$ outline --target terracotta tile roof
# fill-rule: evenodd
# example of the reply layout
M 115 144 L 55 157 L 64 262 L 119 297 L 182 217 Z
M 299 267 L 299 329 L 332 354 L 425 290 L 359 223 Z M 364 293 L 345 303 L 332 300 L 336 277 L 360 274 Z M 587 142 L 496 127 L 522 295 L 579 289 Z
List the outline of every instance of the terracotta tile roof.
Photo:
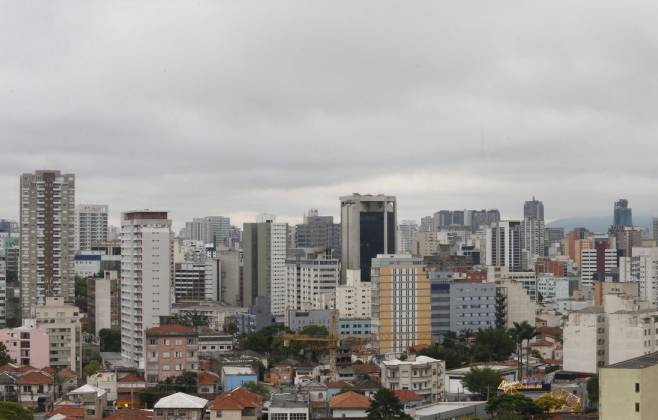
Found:
M 337 395 L 331 398 L 330 406 L 333 410 L 334 408 L 341 409 L 366 409 L 370 407 L 370 400 L 363 395 L 353 391 L 350 391 Z
M 215 373 L 207 371 L 199 371 L 197 375 L 197 381 L 199 385 L 211 385 L 220 382 L 220 376 Z
M 63 378 L 70 378 L 77 377 L 78 375 L 76 372 L 68 368 L 64 368 L 57 373 L 57 375 Z
M 18 372 L 24 372 L 40 370 L 30 365 L 22 365 L 24 366 L 20 366 L 15 370 Z
M 17 372 L 19 368 L 19 366 L 12 364 L 6 364 L 1 366 L 0 367 L 0 372 Z
M 119 379 L 118 380 L 119 383 L 132 383 L 137 382 L 142 383 L 140 382 L 145 382 L 144 378 L 137 375 L 133 373 L 129 373 L 129 374 Z
M 41 369 L 42 371 L 47 373 L 51 375 L 57 374 L 56 373 L 56 369 L 53 368 L 49 366 L 48 366 Z
M 543 347 L 552 346 L 555 344 L 547 340 L 538 340 L 530 344 L 531 347 Z
M 353 363 L 352 368 L 355 374 L 379 374 L 380 372 L 380 367 L 375 364 L 370 363 L 368 364 L 354 364 Z
M 421 401 L 424 399 L 418 395 L 418 394 L 411 390 L 395 390 L 394 392 L 397 398 L 403 403 L 408 402 Z
M 34 372 L 30 372 L 23 375 L 18 379 L 17 383 L 20 385 L 45 384 L 53 384 L 54 380 L 53 377 L 47 374 L 40 371 L 36 371 Z
M 329 382 L 326 384 L 327 388 L 332 389 L 340 389 L 352 386 L 352 385 L 344 381 L 339 381 L 337 382 Z
M 536 331 L 538 335 L 546 335 L 554 337 L 558 337 L 562 335 L 562 329 L 559 327 L 550 327 L 546 326 L 544 327 L 540 327 L 536 328 Z
M 196 335 L 195 330 L 191 327 L 184 326 L 182 325 L 172 324 L 170 325 L 163 325 L 156 327 L 150 328 L 146 330 L 146 335 Z
M 209 409 L 220 410 L 241 410 L 245 408 L 255 408 L 261 406 L 263 402 L 263 397 L 244 388 L 241 387 L 229 393 L 219 395 L 215 400 L 211 402 Z
M 116 414 L 104 418 L 104 420 L 151 420 L 153 417 L 153 412 L 144 410 L 134 409 L 122 409 L 118 410 Z
M 85 412 L 84 407 L 67 405 L 63 405 L 54 408 L 49 414 L 48 416 L 51 417 L 57 414 L 60 414 L 69 417 L 75 418 L 79 418 L 83 419 L 85 416 Z

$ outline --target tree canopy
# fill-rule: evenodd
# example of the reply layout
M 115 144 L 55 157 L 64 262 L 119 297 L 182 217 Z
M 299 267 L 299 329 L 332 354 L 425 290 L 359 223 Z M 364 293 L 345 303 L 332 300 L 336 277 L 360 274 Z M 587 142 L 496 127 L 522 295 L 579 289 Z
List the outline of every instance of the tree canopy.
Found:
M 504 328 L 490 328 L 477 331 L 475 337 L 475 343 L 472 349 L 472 353 L 474 361 L 498 361 L 507 360 L 514 350 L 515 344 L 513 340 Z
M 121 352 L 121 332 L 110 329 L 101 329 L 98 333 L 100 341 L 100 352 Z
M 495 395 L 502 380 L 501 374 L 488 367 L 483 368 L 473 367 L 469 372 L 464 375 L 462 382 L 465 388 L 466 388 L 471 392 L 480 395 L 482 399 L 485 399 L 492 395 Z
M 83 369 L 85 377 L 85 378 L 94 374 L 103 369 L 103 365 L 99 362 L 96 360 L 91 360 Z
M 392 390 L 381 388 L 375 394 L 370 406 L 367 410 L 367 420 L 391 420 L 395 419 L 410 420 L 413 418 L 403 411 L 403 406 Z
M 498 419 L 538 419 L 542 418 L 543 412 L 541 408 L 537 406 L 533 400 L 520 394 L 503 394 L 489 398 L 486 407 L 486 412 Z
M 34 418 L 33 414 L 26 408 L 25 408 L 20 404 L 15 402 L 5 401 L 0 401 L 0 419 L 28 420 L 33 420 Z
M 8 363 L 15 362 L 15 361 L 9 356 L 8 351 L 4 343 L 0 342 L 0 365 L 4 365 Z
M 270 392 L 269 390 L 264 384 L 255 382 L 247 382 L 242 385 L 246 388 L 246 389 L 257 394 L 261 395 L 264 399 L 268 400 L 270 396 Z

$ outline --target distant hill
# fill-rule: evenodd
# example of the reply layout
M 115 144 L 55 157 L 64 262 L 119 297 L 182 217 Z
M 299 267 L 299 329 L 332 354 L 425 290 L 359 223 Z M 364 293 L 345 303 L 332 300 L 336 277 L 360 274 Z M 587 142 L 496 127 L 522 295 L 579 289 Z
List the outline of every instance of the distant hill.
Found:
M 612 215 L 607 216 L 574 217 L 558 219 L 547 224 L 547 227 L 563 227 L 566 233 L 576 227 L 584 227 L 591 231 L 601 233 L 607 232 L 608 229 L 612 223 Z M 633 215 L 633 221 L 634 225 L 643 227 L 650 230 L 652 222 L 652 216 L 640 215 Z

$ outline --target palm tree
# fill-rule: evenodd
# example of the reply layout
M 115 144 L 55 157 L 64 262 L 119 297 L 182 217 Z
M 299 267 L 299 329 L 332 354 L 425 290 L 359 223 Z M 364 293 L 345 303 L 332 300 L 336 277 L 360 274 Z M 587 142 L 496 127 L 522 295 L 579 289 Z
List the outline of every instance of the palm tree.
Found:
M 521 323 L 514 322 L 512 328 L 508 332 L 510 336 L 516 344 L 517 348 L 516 353 L 517 353 L 518 371 L 518 378 L 521 379 L 523 374 L 522 369 L 522 345 L 524 338 L 524 328 Z
M 531 325 L 526 321 L 521 324 L 522 332 L 522 337 L 526 342 L 526 373 L 528 376 L 530 372 L 529 365 L 530 345 L 530 341 L 537 336 L 537 332 L 535 327 Z

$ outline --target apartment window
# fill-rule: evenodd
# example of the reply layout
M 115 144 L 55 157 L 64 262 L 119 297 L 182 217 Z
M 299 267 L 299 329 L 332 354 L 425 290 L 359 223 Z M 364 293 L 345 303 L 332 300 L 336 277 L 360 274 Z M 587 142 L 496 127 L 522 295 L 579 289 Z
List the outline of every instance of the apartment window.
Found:
M 306 420 L 306 413 L 290 413 L 290 417 L 289 415 L 290 420 Z
M 149 341 L 151 345 L 156 345 L 157 343 L 157 339 L 153 338 L 152 337 Z
M 635 383 L 635 392 L 638 393 L 640 392 L 640 385 L 639 383 Z
M 635 406 L 635 412 L 640 412 L 640 403 L 637 403 L 636 401 Z

